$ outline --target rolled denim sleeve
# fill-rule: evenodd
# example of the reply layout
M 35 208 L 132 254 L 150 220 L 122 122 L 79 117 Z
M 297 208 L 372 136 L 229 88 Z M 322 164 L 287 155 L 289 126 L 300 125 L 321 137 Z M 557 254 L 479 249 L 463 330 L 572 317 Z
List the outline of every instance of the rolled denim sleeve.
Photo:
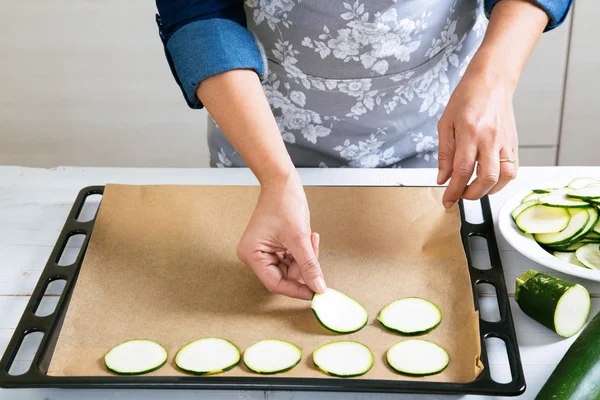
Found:
M 531 2 L 537 5 L 546 12 L 549 18 L 549 22 L 545 30 L 545 31 L 549 31 L 561 25 L 566 18 L 570 9 L 573 0 L 531 0 Z M 490 16 L 493 8 L 496 4 L 503 0 L 484 0 L 484 6 L 485 12 L 488 17 Z
M 162 22 L 162 15 L 156 17 L 166 57 L 174 77 L 182 92 L 189 107 L 196 109 L 204 107 L 196 95 L 197 86 L 205 79 L 220 73 L 235 69 L 252 69 L 262 78 L 267 75 L 266 59 L 262 47 L 255 37 L 245 26 L 245 15 L 242 2 L 231 5 L 232 1 L 190 1 L 182 2 L 172 1 L 162 8 L 168 21 L 167 25 Z M 189 3 L 203 5 L 190 11 Z M 161 14 L 160 1 L 156 1 Z M 206 8 L 208 3 L 212 5 L 211 9 Z M 183 5 L 177 8 L 178 3 Z

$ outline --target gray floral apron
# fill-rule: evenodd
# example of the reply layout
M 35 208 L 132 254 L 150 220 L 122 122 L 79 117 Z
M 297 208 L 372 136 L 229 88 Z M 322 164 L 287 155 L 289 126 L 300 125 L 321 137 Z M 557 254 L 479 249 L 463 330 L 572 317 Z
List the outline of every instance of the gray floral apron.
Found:
M 437 167 L 437 123 L 452 93 L 483 37 L 487 22 L 478 0 L 374 0 L 370 1 L 292 0 L 245 0 L 248 25 L 263 46 L 268 59 L 269 74 L 264 84 L 264 90 L 294 164 L 298 167 Z M 244 162 L 213 121 L 209 118 L 208 140 L 211 153 L 211 165 L 219 167 L 245 166 Z

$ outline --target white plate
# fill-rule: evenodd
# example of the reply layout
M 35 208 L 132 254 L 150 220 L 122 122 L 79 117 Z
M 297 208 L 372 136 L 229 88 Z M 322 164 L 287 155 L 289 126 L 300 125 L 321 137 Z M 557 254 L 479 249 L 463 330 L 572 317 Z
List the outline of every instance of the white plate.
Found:
M 513 248 L 528 258 L 540 264 L 563 273 L 595 281 L 600 281 L 600 271 L 578 267 L 557 258 L 542 248 L 533 238 L 531 234 L 526 234 L 520 231 L 516 226 L 512 218 L 511 213 L 521 202 L 524 197 L 532 191 L 528 191 L 511 197 L 502 207 L 498 215 L 498 224 L 500 232 L 503 236 Z

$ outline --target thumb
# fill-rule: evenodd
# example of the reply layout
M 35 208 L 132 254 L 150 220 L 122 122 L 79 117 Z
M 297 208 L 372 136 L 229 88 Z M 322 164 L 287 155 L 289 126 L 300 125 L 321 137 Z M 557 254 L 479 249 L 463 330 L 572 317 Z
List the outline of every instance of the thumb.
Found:
M 322 272 L 313 244 L 314 237 L 311 235 L 291 244 L 288 248 L 299 268 L 302 279 L 311 290 L 316 293 L 322 293 L 327 289 Z
M 453 128 L 452 124 L 445 123 L 443 117 L 438 124 L 439 147 L 438 150 L 438 171 L 437 184 L 440 185 L 446 183 L 452 174 L 455 149 L 455 141 Z

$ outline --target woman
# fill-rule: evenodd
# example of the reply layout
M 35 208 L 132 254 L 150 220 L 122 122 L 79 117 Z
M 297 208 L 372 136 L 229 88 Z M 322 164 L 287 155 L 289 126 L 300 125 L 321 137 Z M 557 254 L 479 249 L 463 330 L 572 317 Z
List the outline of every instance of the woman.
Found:
M 502 189 L 517 174 L 518 142 L 512 104 L 513 93 L 525 63 L 540 35 L 564 22 L 572 0 L 485 0 L 484 5 L 475 0 L 245 0 L 200 0 L 157 0 L 159 29 L 171 69 L 190 107 L 207 109 L 214 120 L 208 125 L 212 167 L 249 166 L 262 185 L 258 203 L 237 250 L 240 260 L 249 265 L 269 291 L 308 300 L 314 293 L 327 289 L 318 260 L 319 235 L 311 231 L 308 205 L 295 167 L 438 167 L 438 184 L 449 182 L 442 201 L 449 208 L 460 198 L 475 199 Z M 467 184 L 475 171 L 477 179 Z

